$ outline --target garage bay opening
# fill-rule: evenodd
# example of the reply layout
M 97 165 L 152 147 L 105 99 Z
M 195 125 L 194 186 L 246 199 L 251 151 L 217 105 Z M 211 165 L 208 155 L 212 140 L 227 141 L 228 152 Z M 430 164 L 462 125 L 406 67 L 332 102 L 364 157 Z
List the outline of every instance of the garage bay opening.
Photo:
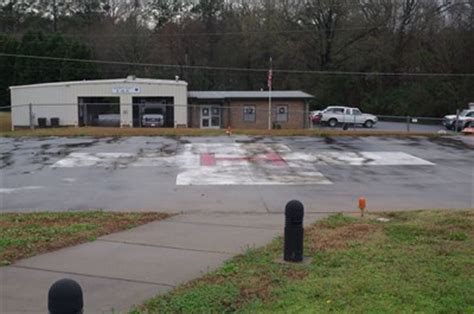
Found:
M 174 97 L 133 97 L 133 127 L 165 127 L 174 128 Z
M 79 97 L 78 102 L 79 103 L 78 108 L 79 126 L 92 126 L 115 127 L 120 126 L 120 97 Z

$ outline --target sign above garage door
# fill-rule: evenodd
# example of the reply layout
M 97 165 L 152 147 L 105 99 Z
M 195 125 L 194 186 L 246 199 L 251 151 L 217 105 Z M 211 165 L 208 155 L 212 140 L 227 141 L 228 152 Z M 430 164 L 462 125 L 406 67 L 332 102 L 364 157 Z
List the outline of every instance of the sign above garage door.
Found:
M 136 86 L 134 87 L 113 87 L 112 89 L 112 93 L 115 94 L 140 94 L 141 92 L 141 88 Z

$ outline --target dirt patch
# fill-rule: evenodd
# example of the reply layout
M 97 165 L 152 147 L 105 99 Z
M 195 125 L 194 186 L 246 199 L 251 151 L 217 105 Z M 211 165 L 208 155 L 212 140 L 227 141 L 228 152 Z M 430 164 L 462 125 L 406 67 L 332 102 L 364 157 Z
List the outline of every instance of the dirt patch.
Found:
M 309 271 L 304 269 L 298 269 L 291 267 L 286 270 L 285 275 L 289 280 L 301 280 L 305 278 L 309 275 Z
M 239 296 L 236 300 L 225 302 L 224 301 L 223 305 L 230 309 L 236 310 L 240 308 L 249 301 L 253 299 L 259 299 L 263 302 L 270 302 L 270 289 L 273 284 L 273 282 L 269 275 L 265 274 L 265 275 L 251 277 L 246 280 L 239 288 Z
M 280 274 L 290 281 L 304 280 L 309 274 L 309 270 L 300 268 L 296 268 L 292 266 L 288 267 L 284 267 L 275 273 L 268 271 L 257 270 L 258 274 L 246 278 L 243 281 L 237 280 L 239 289 L 239 297 L 224 305 L 229 308 L 237 310 L 249 302 L 255 299 L 259 299 L 261 302 L 266 303 L 274 301 L 274 297 L 271 292 L 272 288 L 275 287 L 275 279 L 276 273 Z M 218 282 L 223 283 L 226 279 L 220 275 L 218 279 L 214 278 L 210 282 L 214 283 Z M 232 275 L 233 281 L 239 276 L 238 272 Z
M 249 300 L 257 297 L 262 300 L 265 300 L 268 296 L 269 288 L 272 282 L 271 278 L 267 275 L 268 276 L 253 277 L 249 278 L 249 281 L 245 285 L 240 288 L 240 296 L 244 299 Z
M 341 250 L 342 249 L 347 248 L 350 243 L 363 243 L 369 241 L 370 235 L 381 228 L 379 225 L 362 223 L 355 223 L 337 228 L 330 228 L 318 226 L 313 227 L 307 230 L 305 235 L 309 242 L 309 246 L 312 251 Z

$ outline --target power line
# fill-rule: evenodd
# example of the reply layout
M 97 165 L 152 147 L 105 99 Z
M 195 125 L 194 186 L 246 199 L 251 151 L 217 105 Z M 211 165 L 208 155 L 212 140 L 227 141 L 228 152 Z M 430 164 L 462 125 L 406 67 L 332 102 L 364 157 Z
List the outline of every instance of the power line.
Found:
M 248 68 L 230 67 L 208 66 L 201 66 L 168 64 L 146 63 L 138 63 L 119 61 L 109 61 L 89 59 L 81 59 L 54 57 L 4 53 L 0 53 L 0 56 L 40 60 L 47 60 L 69 62 L 90 63 L 97 64 L 120 65 L 125 66 L 148 67 L 186 69 L 218 71 L 230 71 L 249 72 L 266 73 L 269 69 L 261 68 Z M 327 75 L 342 76 L 381 76 L 404 77 L 474 77 L 474 73 L 457 73 L 423 72 L 372 72 L 350 71 L 328 71 L 306 70 L 278 69 L 273 69 L 273 72 L 289 74 Z
M 65 37 L 78 38 L 82 37 L 93 38 L 110 38 L 133 37 L 144 37 L 148 38 L 155 37 L 190 37 L 197 36 L 195 37 L 206 36 L 234 36 L 247 35 L 270 34 L 303 34 L 308 33 L 308 34 L 328 31 L 325 29 L 318 29 L 313 29 L 286 30 L 264 31 L 239 31 L 217 32 L 197 32 L 179 33 L 169 34 L 171 33 L 162 34 L 150 31 L 148 34 L 143 34 L 143 32 L 134 34 L 133 33 L 125 34 L 124 33 L 107 35 L 101 34 L 71 34 L 61 33 L 60 36 Z M 346 27 L 330 29 L 333 31 L 352 31 L 361 30 L 376 29 L 384 25 L 376 25 L 374 26 Z M 46 36 L 57 36 L 57 33 L 42 33 Z M 17 35 L 9 33 L 2 32 L 1 35 Z

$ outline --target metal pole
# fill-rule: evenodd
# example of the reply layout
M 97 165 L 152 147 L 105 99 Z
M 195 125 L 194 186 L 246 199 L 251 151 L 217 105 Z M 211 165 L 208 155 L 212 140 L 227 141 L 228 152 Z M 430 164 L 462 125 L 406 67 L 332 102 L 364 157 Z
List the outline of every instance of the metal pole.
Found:
M 407 132 L 410 132 L 410 116 L 407 116 L 406 123 Z
M 272 109 L 271 101 L 272 83 L 272 75 L 273 77 L 272 68 L 272 57 L 270 57 L 270 68 L 268 76 L 268 81 L 269 95 L 268 114 L 268 129 L 270 130 L 272 129 L 271 120 L 271 107 Z
M 139 121 L 138 125 L 141 129 L 142 125 L 142 114 L 144 110 L 143 108 L 143 104 L 139 104 L 138 107 L 138 117 Z
M 460 111 L 458 108 L 456 111 L 456 119 L 454 123 L 454 132 L 458 132 L 458 123 L 459 119 Z
M 312 124 L 313 123 L 306 121 L 309 119 L 309 115 L 308 104 L 306 100 L 305 100 L 304 104 L 304 108 L 303 119 L 304 119 L 303 128 L 305 129 L 309 128 Z
M 34 128 L 34 121 L 32 105 L 31 103 L 27 106 L 29 106 L 29 125 L 31 130 L 35 129 Z

